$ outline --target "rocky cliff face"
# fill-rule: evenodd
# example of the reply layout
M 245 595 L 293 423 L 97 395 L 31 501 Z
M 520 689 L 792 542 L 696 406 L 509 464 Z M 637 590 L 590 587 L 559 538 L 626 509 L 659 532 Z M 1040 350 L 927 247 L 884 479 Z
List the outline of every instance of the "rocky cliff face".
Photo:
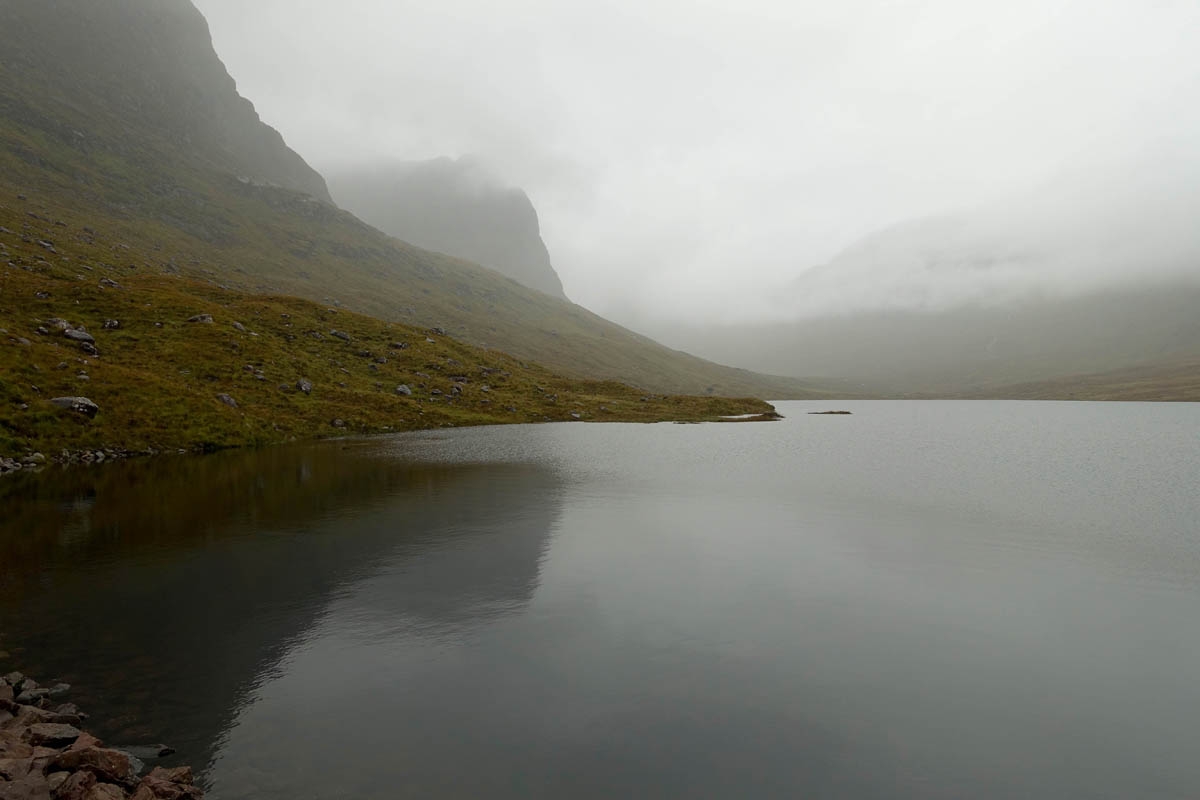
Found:
M 562 284 L 552 265 L 540 232 L 538 215 L 524 191 L 503 185 L 473 161 L 444 159 L 405 163 L 330 176 L 330 186 L 337 203 L 363 220 L 396 237 L 426 249 L 438 251 L 489 267 L 531 288 L 565 299 Z
M 125 150 L 146 145 L 146 132 L 151 131 L 163 148 L 186 152 L 205 166 L 292 189 L 329 201 L 324 179 L 287 146 L 278 132 L 261 121 L 252 104 L 237 94 L 236 85 L 214 51 L 207 22 L 189 0 L 6 0 L 0 4 L 0 75 L 21 87 L 19 92 L 2 92 L 6 116 L 25 120 L 30 127 L 43 127 L 47 119 L 81 118 L 89 121 L 88 134 L 78 133 L 91 147 Z M 60 139 L 65 131 L 45 131 Z M 64 86 L 73 87 L 68 97 L 60 90 Z

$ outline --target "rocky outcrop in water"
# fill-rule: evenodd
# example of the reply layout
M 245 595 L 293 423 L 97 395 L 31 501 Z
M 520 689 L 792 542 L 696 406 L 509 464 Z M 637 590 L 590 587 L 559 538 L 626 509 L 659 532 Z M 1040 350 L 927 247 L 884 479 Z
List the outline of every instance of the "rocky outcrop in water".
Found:
M 181 800 L 199 800 L 204 794 L 194 783 L 190 767 L 163 768 L 157 766 L 145 774 L 145 764 L 129 752 L 105 746 L 103 742 L 79 728 L 86 717 L 72 704 L 58 702 L 71 690 L 67 684 L 59 684 L 46 688 L 17 671 L 0 677 L 0 800 Z M 166 753 L 170 749 L 157 746 L 150 751 L 151 756 Z

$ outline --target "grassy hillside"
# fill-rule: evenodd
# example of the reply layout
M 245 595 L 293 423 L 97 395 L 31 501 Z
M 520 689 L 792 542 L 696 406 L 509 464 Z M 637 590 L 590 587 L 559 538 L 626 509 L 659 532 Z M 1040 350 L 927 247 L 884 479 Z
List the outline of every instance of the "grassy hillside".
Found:
M 245 293 L 163 272 L 163 253 L 144 251 L 99 228 L 51 216 L 48 209 L 23 201 L 6 201 L 0 204 L 0 455 L 18 456 L 32 450 L 52 455 L 63 449 L 202 449 L 265 444 L 315 436 L 464 425 L 579 419 L 588 421 L 698 419 L 771 410 L 764 401 L 651 395 L 621 383 L 569 379 L 502 353 L 471 346 L 434 331 L 380 320 L 292 297 Z M 95 418 L 56 408 L 48 401 L 60 396 L 86 396 L 101 407 Z M 59 319 L 92 335 L 98 356 L 60 330 Z M 213 321 L 187 321 L 206 313 Z M 396 393 L 405 384 L 412 395 Z
M 179 32 L 168 24 L 173 16 L 146 8 L 191 7 L 185 0 L 121 0 L 111 5 L 69 0 L 89 22 L 90 45 L 79 53 L 66 46 L 75 39 L 55 32 L 55 25 L 78 27 L 78 18 L 52 12 L 39 2 L 20 0 L 14 5 L 25 17 L 51 21 L 40 26 L 0 26 L 0 197 L 28 196 L 51 217 L 108 231 L 113 239 L 153 255 L 153 266 L 246 292 L 293 295 L 396 322 L 446 329 L 452 336 L 538 362 L 572 376 L 622 380 L 658 391 L 799 398 L 813 394 L 802 382 L 724 367 L 669 349 L 566 302 L 527 288 L 493 271 L 405 244 L 302 192 L 238 175 L 237 166 L 259 157 L 223 127 L 205 124 L 204 147 L 195 146 L 180 124 L 223 98 L 233 107 L 240 101 L 209 44 L 206 58 L 196 49 L 191 21 Z M 197 100 L 190 91 L 174 96 L 161 87 L 191 85 L 182 77 L 173 82 L 160 75 L 148 89 L 142 76 L 173 69 L 210 76 Z M 186 35 L 188 58 L 176 66 L 162 56 Z M 145 14 L 159 15 L 164 23 L 149 31 L 141 21 Z M 232 151 L 224 159 L 213 155 L 222 143 Z M 87 70 L 104 72 L 104 80 L 88 78 Z M 102 55 L 108 51 L 122 55 L 110 64 Z

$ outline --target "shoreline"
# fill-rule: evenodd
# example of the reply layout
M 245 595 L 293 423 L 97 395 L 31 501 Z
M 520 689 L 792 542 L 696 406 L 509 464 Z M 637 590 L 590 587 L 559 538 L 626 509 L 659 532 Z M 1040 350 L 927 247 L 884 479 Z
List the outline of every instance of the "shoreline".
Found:
M 115 447 L 73 450 L 63 449 L 57 454 L 49 456 L 40 451 L 30 451 L 21 456 L 7 456 L 0 453 L 0 477 L 21 474 L 36 474 L 51 466 L 97 465 L 134 459 L 170 456 L 201 456 L 229 450 L 259 450 L 288 445 L 328 442 L 351 437 L 341 436 L 314 436 L 261 444 L 234 445 L 216 448 L 178 448 L 131 450 Z M 554 420 L 453 426 L 457 428 L 484 428 L 515 424 L 567 424 L 571 422 L 582 422 L 606 424 L 686 424 L 777 421 L 783 418 L 772 406 L 771 410 L 732 417 L 718 416 L 702 416 L 696 420 L 684 417 L 656 419 L 612 418 L 581 420 Z M 353 438 L 378 438 L 422 431 L 443 430 L 445 426 L 431 427 L 398 431 L 370 431 L 353 434 Z
M 128 750 L 135 749 L 150 758 L 162 757 L 175 751 L 159 745 L 149 748 L 111 748 L 82 728 L 87 716 L 72 703 L 64 701 L 72 688 L 63 682 L 45 688 L 35 680 L 14 670 L 0 677 L 0 800 L 201 800 L 205 795 L 195 783 L 191 767 L 150 767 Z

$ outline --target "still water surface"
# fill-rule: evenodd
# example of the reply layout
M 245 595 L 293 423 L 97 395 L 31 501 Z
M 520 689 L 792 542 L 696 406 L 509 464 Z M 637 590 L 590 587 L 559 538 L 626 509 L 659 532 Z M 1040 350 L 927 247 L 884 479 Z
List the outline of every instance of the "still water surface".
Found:
M 31 675 L 68 679 L 102 735 L 117 743 L 168 742 L 201 771 L 213 799 L 433 797 L 1181 798 L 1200 796 L 1200 405 L 982 402 L 841 402 L 854 416 L 808 416 L 828 404 L 782 403 L 783 422 L 718 425 L 547 425 L 450 431 L 43 474 L 0 485 L 0 642 Z

